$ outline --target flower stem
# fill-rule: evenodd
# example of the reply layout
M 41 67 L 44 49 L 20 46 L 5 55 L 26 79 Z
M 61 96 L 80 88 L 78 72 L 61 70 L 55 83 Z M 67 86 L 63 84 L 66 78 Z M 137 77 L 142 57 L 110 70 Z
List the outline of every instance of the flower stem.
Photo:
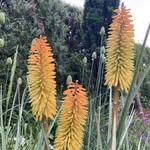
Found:
M 44 118 L 43 121 L 44 131 L 47 139 L 48 129 L 49 129 L 48 122 L 47 118 Z M 48 150 L 47 144 L 45 142 L 44 150 Z
M 115 87 L 114 91 L 113 100 L 112 115 L 112 145 L 111 150 L 116 150 L 116 133 L 117 127 L 118 115 L 119 117 L 118 113 L 119 107 L 118 109 L 119 105 L 119 98 L 120 92 L 118 87 Z
M 89 95 L 90 88 L 91 86 L 92 76 L 94 63 L 94 59 L 93 58 L 92 63 L 90 74 L 88 86 L 87 92 Z

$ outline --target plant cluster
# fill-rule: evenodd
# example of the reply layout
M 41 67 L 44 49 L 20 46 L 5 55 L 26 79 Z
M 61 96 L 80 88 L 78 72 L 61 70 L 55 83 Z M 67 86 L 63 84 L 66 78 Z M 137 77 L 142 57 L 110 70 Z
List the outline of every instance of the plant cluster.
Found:
M 140 50 L 135 51 L 133 38 L 134 38 L 133 26 L 129 9 L 122 2 L 121 6 L 113 11 L 115 15 L 112 19 L 106 43 L 106 51 L 104 46 L 104 42 L 106 31 L 103 26 L 100 31 L 100 45 L 99 60 L 97 66 L 98 73 L 95 80 L 94 70 L 94 66 L 97 61 L 97 54 L 95 50 L 91 56 L 91 70 L 87 71 L 89 57 L 84 56 L 82 61 L 79 58 L 82 46 L 79 46 L 81 37 L 80 28 L 80 20 L 77 16 L 79 12 L 64 5 L 59 0 L 37 1 L 11 0 L 10 2 L 5 2 L 4 10 L 13 7 L 7 14 L 15 13 L 12 18 L 5 19 L 5 12 L 0 12 L 0 20 L 2 33 L 6 39 L 10 36 L 9 40 L 0 39 L 0 53 L 5 54 L 1 58 L 7 57 L 7 63 L 8 67 L 6 77 L 6 81 L 1 83 L 0 88 L 0 149 L 5 150 L 26 150 L 48 150 L 52 149 L 59 150 L 78 150 L 82 149 L 91 150 L 101 150 L 105 149 L 118 150 L 141 149 L 146 150 L 150 148 L 149 139 L 149 115 L 150 110 L 143 107 L 140 101 L 140 88 L 144 80 L 150 69 L 150 64 L 144 55 L 145 49 L 145 45 L 150 29 L 149 25 L 143 45 Z M 7 56 L 11 45 L 12 35 L 19 38 L 14 38 L 15 52 L 13 59 Z M 17 72 L 19 67 L 24 61 L 19 59 L 25 56 L 27 63 L 23 64 L 25 68 L 21 74 Z M 128 111 L 134 99 L 137 102 L 138 112 L 132 108 L 129 116 Z M 145 125 L 146 129 L 140 128 L 138 133 L 133 132 L 137 124 Z M 7 21 L 16 28 L 10 27 L 16 31 L 9 33 L 10 29 L 7 30 Z M 103 91 L 103 80 L 105 80 L 105 85 L 107 89 Z M 26 48 L 25 55 L 19 52 Z M 17 22 L 10 22 L 15 18 L 20 20 Z M 147 66 L 143 68 L 143 58 Z M 65 76 L 69 74 L 65 85 Z M 69 15 L 63 10 L 70 10 Z M 65 14 L 66 17 L 63 23 L 61 22 Z M 26 15 L 27 17 L 28 22 L 24 22 Z M 72 70 L 68 71 L 71 67 L 78 71 Z M 96 0 L 93 6 L 97 6 Z M 20 14 L 25 14 L 21 17 L 20 18 Z M 27 33 L 31 32 L 30 37 Z M 20 5 L 22 1 L 24 6 Z M 0 78 L 4 80 L 5 76 Z M 81 66 L 79 70 L 78 64 Z M 31 43 L 31 48 L 28 44 Z

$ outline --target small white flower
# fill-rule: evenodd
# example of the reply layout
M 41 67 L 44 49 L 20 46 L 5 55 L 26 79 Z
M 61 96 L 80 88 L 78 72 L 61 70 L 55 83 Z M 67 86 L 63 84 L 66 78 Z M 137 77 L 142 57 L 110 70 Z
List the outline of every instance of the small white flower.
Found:
M 50 143 L 49 145 L 50 149 L 53 150 L 54 148 Z
M 22 136 L 20 136 L 19 140 L 19 144 L 22 146 L 26 145 L 25 144 L 25 138 Z M 14 141 L 18 140 L 16 139 L 18 138 L 14 137 Z
M 146 64 L 144 62 L 143 67 L 146 68 Z

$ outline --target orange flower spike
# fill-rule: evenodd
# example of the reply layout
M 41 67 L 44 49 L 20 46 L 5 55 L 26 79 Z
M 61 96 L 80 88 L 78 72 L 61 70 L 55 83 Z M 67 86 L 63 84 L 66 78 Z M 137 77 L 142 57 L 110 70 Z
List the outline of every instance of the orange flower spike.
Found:
M 85 90 L 82 86 L 77 83 L 75 83 L 71 82 L 70 84 L 69 82 L 68 88 L 65 92 L 64 90 L 64 100 L 61 111 L 60 119 L 58 124 L 58 128 L 56 133 L 56 137 L 54 147 L 55 150 L 77 150 L 81 149 L 83 140 L 84 133 L 84 126 L 86 122 L 88 105 L 87 97 L 85 91 Z
M 33 40 L 32 45 L 30 50 L 30 54 L 28 60 L 28 77 L 29 95 L 32 108 L 32 112 L 36 119 L 36 120 L 40 121 L 44 118 L 48 118 L 53 119 L 56 112 L 56 96 L 55 98 L 56 92 L 55 72 L 54 58 L 53 60 L 53 57 L 52 50 L 47 42 L 47 41 L 46 37 L 44 37 L 40 36 L 40 37 Z
M 106 72 L 105 77 L 106 81 L 105 84 L 107 84 L 110 88 L 111 86 L 118 87 L 122 90 L 123 90 L 127 93 L 131 84 L 132 78 L 133 78 L 134 62 L 134 50 L 133 52 L 134 46 L 134 39 L 133 41 L 134 35 L 132 21 L 130 18 L 131 18 L 131 15 L 129 13 L 129 9 L 126 9 L 126 8 L 122 2 L 121 9 L 114 10 L 117 15 L 113 17 L 113 21 L 111 25 L 110 26 L 109 36 L 108 36 L 106 52 Z

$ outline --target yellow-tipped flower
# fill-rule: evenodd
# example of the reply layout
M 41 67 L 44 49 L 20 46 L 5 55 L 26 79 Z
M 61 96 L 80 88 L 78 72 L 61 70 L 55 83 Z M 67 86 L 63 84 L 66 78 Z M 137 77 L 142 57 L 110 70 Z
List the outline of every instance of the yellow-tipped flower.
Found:
M 28 59 L 28 76 L 29 92 L 30 100 L 32 108 L 32 112 L 36 119 L 36 120 L 40 121 L 44 118 L 48 118 L 53 119 L 56 112 L 56 96 L 55 98 L 56 92 L 55 72 L 55 66 L 53 57 L 52 50 L 47 42 L 47 41 L 46 37 L 44 37 L 40 36 L 40 37 L 33 40 L 32 45 L 30 51 L 30 55 Z
M 56 150 L 80 150 L 82 146 L 83 138 L 84 134 L 83 134 L 85 122 L 86 122 L 87 114 L 87 107 L 88 103 L 87 98 L 85 91 L 85 90 L 82 86 L 77 83 L 73 83 L 73 82 L 68 85 L 68 89 L 65 91 L 64 92 L 64 101 L 62 107 L 60 118 L 56 135 L 55 143 L 54 148 Z
M 126 8 L 122 2 L 121 9 L 114 10 L 117 14 L 117 15 L 113 17 L 113 21 L 111 25 L 107 42 L 106 64 L 106 76 L 105 74 L 106 83 L 109 87 L 113 86 L 118 87 L 126 92 L 128 92 L 133 76 L 134 62 L 134 52 L 133 50 L 134 46 L 134 42 L 133 37 L 134 39 L 133 27 L 132 23 L 131 16 L 129 13 L 129 9 L 126 9 Z

